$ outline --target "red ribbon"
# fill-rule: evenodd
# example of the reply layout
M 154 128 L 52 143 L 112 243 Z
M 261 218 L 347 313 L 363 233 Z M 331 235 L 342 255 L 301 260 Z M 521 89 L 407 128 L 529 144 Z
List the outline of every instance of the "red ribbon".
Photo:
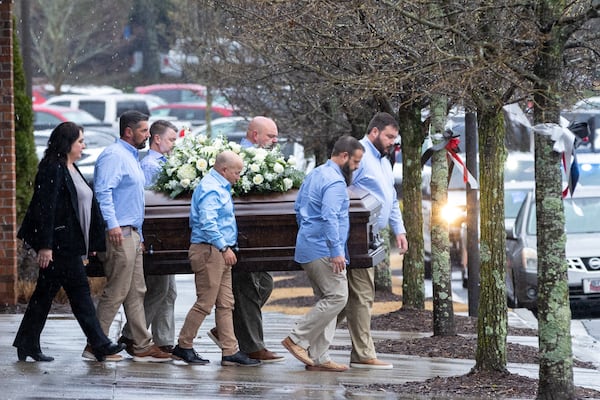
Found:
M 459 138 L 454 137 L 449 140 L 445 147 L 447 151 L 447 155 L 451 157 L 463 167 L 463 180 L 465 184 L 468 182 L 468 171 L 464 163 L 460 157 L 457 153 L 459 142 Z

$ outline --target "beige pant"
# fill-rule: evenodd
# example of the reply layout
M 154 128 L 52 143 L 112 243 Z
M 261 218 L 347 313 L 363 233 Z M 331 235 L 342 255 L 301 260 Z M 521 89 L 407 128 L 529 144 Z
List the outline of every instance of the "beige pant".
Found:
M 153 345 L 150 334 L 146 326 L 145 314 L 143 305 L 146 289 L 143 268 L 143 255 L 141 251 L 140 235 L 132 229 L 129 234 L 123 236 L 122 246 L 115 246 L 106 238 L 107 247 L 106 258 L 103 263 L 107 281 L 97 307 L 97 316 L 103 331 L 108 335 L 110 327 L 121 305 L 123 305 L 127 321 L 134 345 L 134 352 L 143 352 Z
M 222 356 L 234 355 L 238 350 L 238 343 L 234 333 L 232 313 L 233 315 L 234 300 L 232 289 L 231 266 L 226 265 L 222 254 L 213 246 L 206 244 L 191 244 L 189 251 L 189 256 L 191 268 L 195 275 L 195 282 L 197 299 L 189 311 L 179 334 L 178 343 L 181 348 L 188 349 L 193 348 L 193 341 L 206 316 L 210 314 L 211 310 L 215 305 L 215 320 L 219 338 L 223 347 Z
M 347 320 L 352 343 L 351 362 L 362 362 L 372 359 L 377 358 L 370 328 L 371 318 L 371 314 L 375 295 L 374 272 L 374 268 L 349 268 L 347 272 L 348 285 L 349 291 L 347 304 L 345 309 L 338 317 L 338 323 L 345 316 Z

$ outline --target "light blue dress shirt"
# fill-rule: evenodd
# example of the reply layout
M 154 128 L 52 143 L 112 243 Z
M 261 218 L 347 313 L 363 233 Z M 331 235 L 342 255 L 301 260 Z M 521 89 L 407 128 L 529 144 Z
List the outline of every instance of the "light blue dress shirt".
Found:
M 144 191 L 145 178 L 138 159 L 138 150 L 127 142 L 120 139 L 106 147 L 100 155 L 96 163 L 94 175 L 94 190 L 108 229 L 130 225 L 137 228 L 140 235 L 144 218 L 144 208 L 145 204 Z
M 394 184 L 394 178 L 391 164 L 388 159 L 379 152 L 369 139 L 366 136 L 360 140 L 365 149 L 365 152 L 358 168 L 353 175 L 352 186 L 362 189 L 375 196 L 382 206 L 380 214 L 378 218 L 378 230 L 383 229 L 389 225 L 395 235 L 406 233 Z
M 345 180 L 340 167 L 330 160 L 313 170 L 305 179 L 298 193 L 295 203 L 296 216 L 299 228 L 296 244 L 294 261 L 301 263 L 307 263 L 323 257 L 345 256 L 348 264 L 349 257 L 346 245 L 349 232 L 349 197 Z
M 166 161 L 166 157 L 162 154 L 152 149 L 150 149 L 145 157 L 141 160 L 140 164 L 145 176 L 145 187 L 150 187 L 155 183 L 157 176 L 163 165 Z
M 204 176 L 194 191 L 192 196 L 190 213 L 191 243 L 209 243 L 219 249 L 236 244 L 238 232 L 234 212 L 234 205 L 231 193 L 231 184 L 213 168 Z

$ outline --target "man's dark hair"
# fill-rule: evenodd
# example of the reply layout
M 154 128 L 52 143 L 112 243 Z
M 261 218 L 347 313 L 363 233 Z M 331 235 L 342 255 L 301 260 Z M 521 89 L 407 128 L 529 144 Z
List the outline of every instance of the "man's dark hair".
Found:
M 334 145 L 332 152 L 332 156 L 335 156 L 345 152 L 352 156 L 356 150 L 360 150 L 364 151 L 363 145 L 355 138 L 351 136 L 345 135 L 337 140 Z
M 149 129 L 151 137 L 150 138 L 150 144 L 153 143 L 154 137 L 162 135 L 169 129 L 173 129 L 176 133 L 178 131 L 177 127 L 172 123 L 168 121 L 164 120 L 158 120 L 153 122 Z
M 384 112 L 377 112 L 374 116 L 369 123 L 367 130 L 367 134 L 370 133 L 373 128 L 377 128 L 380 131 L 384 130 L 386 126 L 391 126 L 399 131 L 399 127 L 398 123 L 394 117 L 388 113 Z
M 148 121 L 149 116 L 145 114 L 135 110 L 130 110 L 122 113 L 119 118 L 120 130 L 120 137 L 123 137 L 125 131 L 128 126 L 133 129 L 142 121 Z

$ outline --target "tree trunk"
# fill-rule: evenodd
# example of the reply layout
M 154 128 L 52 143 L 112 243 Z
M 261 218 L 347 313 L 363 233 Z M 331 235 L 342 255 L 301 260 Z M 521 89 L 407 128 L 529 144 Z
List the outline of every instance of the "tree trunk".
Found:
M 535 137 L 536 215 L 538 268 L 538 321 L 540 357 L 538 399 L 574 399 L 572 344 L 570 332 L 571 313 L 570 309 L 566 258 L 565 249 L 566 239 L 564 231 L 564 210 L 561 189 L 560 155 L 552 150 L 553 144 L 550 138 L 537 134 Z M 544 34 L 534 71 L 537 78 L 534 96 L 535 103 L 534 114 L 534 123 L 559 123 L 559 85 L 562 73 L 562 55 L 566 38 L 561 24 L 556 24 L 565 9 L 565 1 L 542 0 L 537 3 L 538 13 L 538 26 L 551 28 Z
M 432 230 L 431 234 L 432 262 L 433 308 L 433 330 L 434 336 L 450 336 L 455 335 L 455 331 L 451 284 L 449 246 L 449 237 L 448 224 L 442 217 L 442 209 L 447 201 L 448 175 L 448 167 L 446 153 L 446 148 L 433 152 L 432 161 L 431 194 L 432 198 Z M 444 139 L 436 137 L 444 131 L 444 124 L 446 117 L 446 105 L 444 100 L 438 97 L 433 100 L 431 105 L 432 117 L 432 131 L 436 134 L 433 140 L 435 145 Z
M 412 102 L 410 107 L 400 108 L 399 113 L 402 141 L 403 171 L 402 192 L 403 218 L 407 233 L 409 244 L 408 252 L 403 256 L 402 275 L 402 296 L 403 308 L 424 310 L 425 293 L 424 288 L 424 252 L 423 229 L 422 196 L 421 186 L 422 178 L 422 171 L 420 167 L 421 150 L 424 138 L 422 128 L 420 106 Z
M 506 349 L 506 341 L 508 325 L 507 315 L 505 275 L 506 254 L 505 249 L 504 204 L 504 178 L 503 167 L 506 156 L 504 144 L 504 123 L 502 110 L 495 106 L 478 108 L 480 176 L 480 205 L 481 215 L 480 238 L 480 297 L 477 326 L 478 335 L 475 370 L 506 371 L 507 358 Z

